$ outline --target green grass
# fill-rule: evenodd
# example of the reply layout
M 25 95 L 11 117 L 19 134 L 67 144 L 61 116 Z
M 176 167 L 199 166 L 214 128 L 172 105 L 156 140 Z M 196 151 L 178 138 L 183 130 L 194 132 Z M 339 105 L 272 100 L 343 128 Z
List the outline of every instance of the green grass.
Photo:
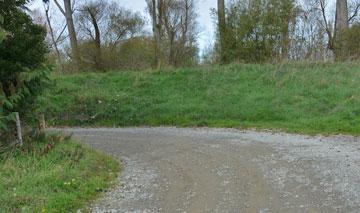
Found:
M 110 157 L 70 141 L 65 141 L 58 144 L 47 153 L 40 149 L 36 149 L 28 153 L 19 153 L 0 161 L 0 212 L 76 212 L 76 210 L 83 207 L 88 201 L 92 199 L 103 189 L 109 187 L 115 178 L 118 171 L 118 163 Z
M 341 133 L 360 134 L 360 65 L 352 64 L 331 63 L 327 64 L 296 64 L 274 65 L 236 65 L 220 66 L 209 68 L 193 68 L 173 70 L 134 72 L 113 72 L 101 74 L 87 73 L 55 77 L 57 85 L 42 97 L 42 109 L 46 114 L 48 122 L 52 125 L 79 126 L 139 126 L 143 125 L 156 126 L 161 125 L 227 127 L 244 128 L 248 127 L 278 129 L 291 132 L 311 133 Z

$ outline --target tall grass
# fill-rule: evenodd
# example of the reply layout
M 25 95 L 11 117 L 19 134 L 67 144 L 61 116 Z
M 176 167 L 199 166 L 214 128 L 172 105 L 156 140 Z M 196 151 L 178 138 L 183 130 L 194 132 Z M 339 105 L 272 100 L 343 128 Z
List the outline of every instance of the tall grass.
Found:
M 12 152 L 0 159 L 0 212 L 75 212 L 96 196 L 100 190 L 110 186 L 110 182 L 115 179 L 118 171 L 118 163 L 113 159 L 105 155 L 89 149 L 71 141 L 66 140 L 56 144 L 43 141 L 23 144 L 27 147 Z
M 41 98 L 42 102 L 42 109 L 51 125 L 85 126 L 133 126 L 146 125 L 155 126 L 162 125 L 228 127 L 250 127 L 279 129 L 292 132 L 315 133 L 345 133 L 360 134 L 360 65 L 339 63 L 331 64 L 300 64 L 268 65 L 236 65 L 220 66 L 209 68 L 191 68 L 172 70 L 137 72 L 113 72 L 101 74 L 87 73 L 56 77 L 57 84 Z

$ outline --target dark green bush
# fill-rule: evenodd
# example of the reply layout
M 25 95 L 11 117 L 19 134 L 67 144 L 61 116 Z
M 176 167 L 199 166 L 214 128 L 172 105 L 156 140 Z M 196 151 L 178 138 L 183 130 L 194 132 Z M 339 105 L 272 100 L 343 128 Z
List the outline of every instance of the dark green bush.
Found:
M 11 125 L 14 118 L 14 112 L 19 112 L 22 119 L 26 117 L 35 117 L 33 113 L 37 96 L 41 93 L 45 86 L 49 83 L 48 72 L 49 68 L 44 65 L 46 59 L 45 55 L 48 51 L 48 46 L 45 42 L 46 30 L 41 26 L 34 24 L 30 16 L 20 8 L 28 1 L 22 0 L 18 1 L 0 1 L 0 14 L 3 18 L 0 28 L 6 31 L 8 35 L 0 44 L 0 135 L 0 141 L 10 141 L 13 134 L 13 125 Z

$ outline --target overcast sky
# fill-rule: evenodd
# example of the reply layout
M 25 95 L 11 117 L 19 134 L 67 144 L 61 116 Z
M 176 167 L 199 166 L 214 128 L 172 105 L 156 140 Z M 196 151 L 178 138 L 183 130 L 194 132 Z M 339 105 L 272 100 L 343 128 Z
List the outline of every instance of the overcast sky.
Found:
M 214 40 L 214 26 L 213 21 L 210 15 L 210 8 L 216 8 L 217 0 L 198 0 L 197 3 L 198 11 L 199 15 L 197 20 L 199 24 L 201 31 L 199 39 L 199 45 L 201 50 L 209 46 Z M 148 17 L 145 11 L 146 5 L 145 0 L 118 0 L 117 2 L 122 6 L 131 10 L 141 12 L 144 16 Z M 30 8 L 34 9 L 38 8 L 42 9 L 42 3 L 41 5 L 42 0 L 34 0 L 31 4 Z

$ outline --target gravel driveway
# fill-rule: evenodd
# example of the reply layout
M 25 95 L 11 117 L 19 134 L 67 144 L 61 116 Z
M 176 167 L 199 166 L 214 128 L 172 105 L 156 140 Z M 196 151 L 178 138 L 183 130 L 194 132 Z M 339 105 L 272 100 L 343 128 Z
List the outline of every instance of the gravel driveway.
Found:
M 155 128 L 93 129 L 64 129 L 64 131 L 74 133 L 74 137 L 91 146 L 109 153 L 123 161 L 123 170 L 119 178 L 120 182 L 118 186 L 108 192 L 91 206 L 91 211 L 98 212 L 232 212 L 360 212 L 360 140 L 354 137 L 342 136 L 327 137 L 319 136 L 313 137 L 289 134 L 225 129 L 199 128 L 173 128 L 161 127 Z

